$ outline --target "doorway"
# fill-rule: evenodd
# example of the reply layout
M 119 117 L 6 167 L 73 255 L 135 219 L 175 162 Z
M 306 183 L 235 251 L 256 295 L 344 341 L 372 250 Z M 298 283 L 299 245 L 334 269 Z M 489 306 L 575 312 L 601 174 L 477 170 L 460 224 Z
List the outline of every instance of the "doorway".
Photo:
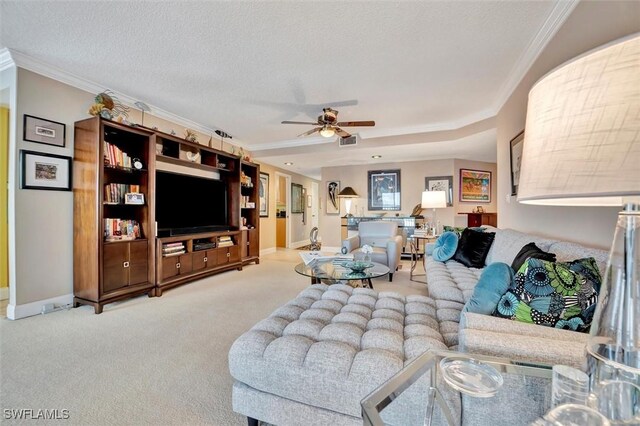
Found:
M 312 228 L 314 227 L 318 227 L 319 219 L 319 186 L 317 182 L 312 182 L 311 185 L 311 195 L 310 193 L 311 199 L 311 224 Z
M 4 317 L 9 297 L 9 270 L 8 247 L 8 168 L 10 111 L 9 108 L 9 87 L 0 91 L 0 317 Z
M 278 172 L 275 173 L 276 183 L 276 248 L 288 248 L 290 245 L 290 231 L 291 227 L 290 218 L 291 183 L 291 176 Z

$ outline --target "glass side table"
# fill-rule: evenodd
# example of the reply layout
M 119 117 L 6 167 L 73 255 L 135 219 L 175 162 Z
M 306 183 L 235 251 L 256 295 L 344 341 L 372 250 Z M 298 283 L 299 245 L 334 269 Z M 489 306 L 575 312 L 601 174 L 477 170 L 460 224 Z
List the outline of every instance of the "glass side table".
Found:
M 418 274 L 414 273 L 414 272 L 421 257 L 422 257 L 426 254 L 425 245 L 427 243 L 436 241 L 439 235 L 429 236 L 418 236 L 414 234 L 414 235 L 407 237 L 407 239 L 410 245 L 411 256 L 410 275 L 410 281 L 418 281 L 413 279 L 416 276 L 426 276 L 426 269 L 424 274 Z M 424 262 L 423 267 L 424 269 Z
M 551 405 L 551 385 L 552 373 L 551 366 L 522 362 L 501 358 L 447 351 L 428 351 L 417 358 L 361 401 L 363 422 L 366 426 L 400 425 L 404 426 L 442 424 L 451 426 L 461 424 L 466 426 L 485 425 L 497 426 L 504 425 L 528 425 L 546 413 Z M 444 379 L 441 364 L 442 359 L 468 362 L 483 366 L 498 373 L 504 383 L 496 389 L 495 394 L 483 394 L 482 397 L 472 396 L 467 391 L 461 392 L 459 387 L 453 387 Z M 472 387 L 480 382 L 478 375 L 472 375 L 463 379 L 458 376 L 454 384 Z

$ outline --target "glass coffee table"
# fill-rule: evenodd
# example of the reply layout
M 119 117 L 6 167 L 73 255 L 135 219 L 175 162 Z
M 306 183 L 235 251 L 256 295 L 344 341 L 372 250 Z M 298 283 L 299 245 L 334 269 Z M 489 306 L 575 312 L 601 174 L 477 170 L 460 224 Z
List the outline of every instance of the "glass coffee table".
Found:
M 551 406 L 551 387 L 552 371 L 551 366 L 529 363 L 523 363 L 507 359 L 448 351 L 428 351 L 417 358 L 361 401 L 364 425 L 376 426 L 389 425 L 469 425 L 527 425 L 545 414 Z
M 307 265 L 303 262 L 295 266 L 295 271 L 300 274 L 311 277 L 311 283 L 316 284 L 320 283 L 324 280 L 333 283 L 348 281 L 360 281 L 373 290 L 373 287 L 371 279 L 383 276 L 389 273 L 390 269 L 386 266 L 380 263 L 372 262 L 373 266 L 364 270 L 363 272 L 355 272 L 345 267 L 343 262 L 337 262 L 327 261 L 325 262 L 313 262 Z

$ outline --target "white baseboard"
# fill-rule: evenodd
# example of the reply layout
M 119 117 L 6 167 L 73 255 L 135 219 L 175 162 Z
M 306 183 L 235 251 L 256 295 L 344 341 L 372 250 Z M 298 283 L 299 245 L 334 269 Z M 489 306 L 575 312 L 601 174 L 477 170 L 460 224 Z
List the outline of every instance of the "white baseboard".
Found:
M 40 314 L 42 313 L 42 308 L 45 304 L 64 305 L 73 304 L 73 294 L 65 295 L 47 299 L 20 305 L 15 305 L 9 304 L 7 307 L 7 318 L 13 320 L 19 319 Z
M 7 287 L 3 287 L 1 288 L 0 289 L 0 300 L 5 300 L 9 298 L 9 288 Z
M 294 249 L 296 249 L 303 246 L 308 245 L 310 244 L 309 240 L 301 240 L 303 241 L 292 242 L 289 247 L 289 248 Z
M 269 254 L 276 253 L 277 250 L 276 247 L 270 247 L 272 248 L 261 249 L 260 252 L 260 256 L 268 255 Z

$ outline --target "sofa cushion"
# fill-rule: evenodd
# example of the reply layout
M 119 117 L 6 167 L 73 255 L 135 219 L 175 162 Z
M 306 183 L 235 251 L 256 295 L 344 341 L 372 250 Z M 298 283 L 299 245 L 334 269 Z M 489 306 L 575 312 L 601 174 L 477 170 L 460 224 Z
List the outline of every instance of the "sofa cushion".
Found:
M 495 312 L 496 316 L 512 319 L 518 321 L 552 327 L 569 329 L 579 331 L 588 331 L 594 314 L 600 283 L 597 267 L 594 259 L 585 259 L 569 263 L 551 262 L 539 259 L 529 258 L 516 274 L 511 288 L 501 297 Z
M 514 275 L 512 268 L 508 265 L 503 263 L 493 263 L 485 268 L 482 273 L 480 279 L 474 289 L 472 297 L 468 300 L 462 311 L 487 315 L 491 315 L 495 310 L 501 298 L 507 291 L 511 285 Z
M 448 260 L 453 257 L 456 251 L 458 244 L 458 236 L 453 232 L 444 232 L 437 240 L 433 248 L 432 255 L 435 260 L 443 262 Z
M 495 229 L 495 239 L 490 249 L 485 262 L 486 265 L 496 262 L 501 262 L 511 265 L 517 254 L 526 243 L 533 242 L 543 251 L 551 251 L 557 254 L 557 250 L 551 250 L 550 247 L 556 241 L 539 237 L 509 229 Z M 574 259 L 582 256 L 575 256 Z
M 532 241 L 524 246 L 516 256 L 511 266 L 514 271 L 518 271 L 527 259 L 532 257 L 549 261 L 554 262 L 556 261 L 556 255 L 553 253 L 549 253 L 542 250 Z
M 237 339 L 229 352 L 230 374 L 238 381 L 260 391 L 305 404 L 356 417 L 361 415 L 360 401 L 371 392 L 415 358 L 428 350 L 442 350 L 446 348 L 439 330 L 434 299 L 423 296 L 405 296 L 391 292 L 377 292 L 339 284 L 330 286 L 318 284 L 307 288 L 295 299 L 279 309 Z
M 463 232 L 458 243 L 458 246 L 454 255 L 453 259 L 468 267 L 482 268 L 485 264 L 485 260 L 493 242 L 495 237 L 495 233 L 489 232 L 479 232 L 466 228 Z

